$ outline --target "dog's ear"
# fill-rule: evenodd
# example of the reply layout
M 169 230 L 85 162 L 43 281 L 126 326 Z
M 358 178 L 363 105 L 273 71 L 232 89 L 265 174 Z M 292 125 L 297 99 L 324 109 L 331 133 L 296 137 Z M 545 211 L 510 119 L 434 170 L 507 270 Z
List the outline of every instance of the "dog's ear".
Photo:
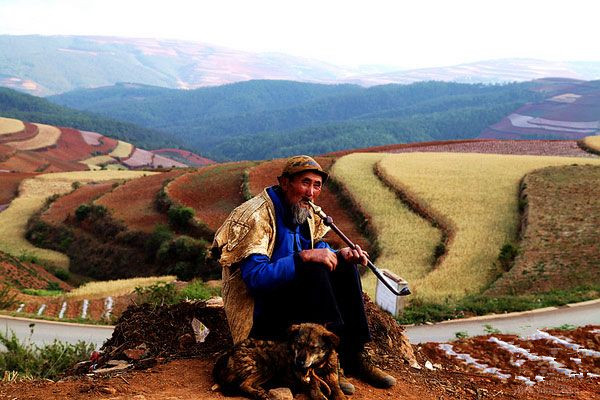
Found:
M 340 340 L 338 336 L 331 332 L 327 331 L 328 332 L 324 333 L 324 340 L 330 344 L 333 348 L 337 348 Z
M 302 327 L 298 324 L 297 324 L 290 326 L 288 329 L 288 336 L 291 337 L 295 336 L 300 330 L 301 328 Z

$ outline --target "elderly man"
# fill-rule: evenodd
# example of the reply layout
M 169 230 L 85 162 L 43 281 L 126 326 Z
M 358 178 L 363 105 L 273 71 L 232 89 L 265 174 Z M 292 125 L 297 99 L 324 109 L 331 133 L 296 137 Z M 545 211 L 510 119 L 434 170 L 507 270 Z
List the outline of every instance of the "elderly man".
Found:
M 279 185 L 266 188 L 261 194 L 247 201 L 234 210 L 216 233 L 213 247 L 220 255 L 219 261 L 223 267 L 223 295 L 227 317 L 235 343 L 249 336 L 261 339 L 282 340 L 291 323 L 312 322 L 324 324 L 340 337 L 339 353 L 342 366 L 347 374 L 354 375 L 377 387 L 389 387 L 395 384 L 395 379 L 374 366 L 363 346 L 371 339 L 362 297 L 362 289 L 356 263 L 367 265 L 367 254 L 358 247 L 354 250 L 348 247 L 335 251 L 322 239 L 328 229 L 319 218 L 315 216 L 308 202 L 318 199 L 328 175 L 315 160 L 308 156 L 297 156 L 289 159 L 278 179 Z M 344 380 L 341 386 L 348 395 L 353 391 L 353 386 Z

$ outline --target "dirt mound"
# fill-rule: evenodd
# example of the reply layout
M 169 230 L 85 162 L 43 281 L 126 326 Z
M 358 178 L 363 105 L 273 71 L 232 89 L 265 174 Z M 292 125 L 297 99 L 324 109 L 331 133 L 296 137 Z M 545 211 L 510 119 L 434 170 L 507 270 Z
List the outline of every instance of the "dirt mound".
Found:
M 169 306 L 133 305 L 127 308 L 118 320 L 112 336 L 102 347 L 100 359 L 95 360 L 95 368 L 102 368 L 111 360 L 126 360 L 135 367 L 141 369 L 151 366 L 162 359 L 183 358 L 194 358 L 211 359 L 217 354 L 230 348 L 233 344 L 221 301 L 213 299 L 208 301 L 184 302 Z M 373 339 L 368 348 L 378 364 L 388 367 L 405 363 L 412 364 L 416 361 L 413 349 L 404 333 L 403 328 L 388 314 L 382 311 L 365 295 L 367 316 L 373 335 Z
M 223 308 L 220 304 L 209 301 L 198 301 L 196 302 L 184 302 L 168 306 L 154 306 L 149 304 L 133 305 L 127 308 L 118 320 L 112 336 L 102 347 L 102 359 L 97 363 L 100 367 L 103 361 L 118 359 L 129 360 L 136 366 L 142 368 L 147 365 L 153 365 L 157 358 L 169 358 L 190 357 L 209 358 L 233 344 Z

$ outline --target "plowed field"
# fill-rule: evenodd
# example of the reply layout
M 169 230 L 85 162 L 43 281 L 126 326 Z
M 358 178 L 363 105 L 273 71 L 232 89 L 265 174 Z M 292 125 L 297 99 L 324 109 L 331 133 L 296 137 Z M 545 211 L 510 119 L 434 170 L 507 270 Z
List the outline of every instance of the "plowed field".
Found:
M 172 200 L 183 205 L 194 209 L 198 220 L 204 223 L 212 230 L 216 231 L 231 211 L 243 201 L 241 190 L 243 171 L 256 164 L 252 162 L 237 162 L 204 167 L 195 172 L 188 173 L 176 179 L 167 186 L 167 193 Z
M 63 223 L 69 215 L 73 216 L 78 206 L 91 202 L 103 194 L 112 189 L 113 183 L 117 181 L 107 181 L 109 182 L 93 183 L 85 185 L 72 192 L 62 196 L 52 203 L 48 210 L 45 211 L 41 216 L 44 221 L 55 225 Z
M 152 232 L 156 224 L 169 224 L 166 215 L 157 211 L 154 205 L 155 198 L 157 194 L 163 186 L 166 180 L 178 177 L 186 171 L 176 170 L 170 172 L 144 177 L 130 181 L 118 187 L 114 190 L 96 200 L 96 204 L 103 205 L 110 209 L 113 217 L 124 222 L 129 230 L 137 230 L 145 232 Z
M 0 172 L 0 205 L 9 203 L 12 199 L 16 197 L 18 191 L 18 187 L 22 180 L 27 179 L 37 174 L 33 173 L 5 173 Z
M 62 132 L 59 139 L 56 144 L 56 146 L 46 150 L 46 153 L 60 159 L 72 161 L 79 161 L 88 158 L 92 152 L 98 150 L 87 143 L 83 138 L 80 131 L 69 128 L 60 128 L 61 132 Z

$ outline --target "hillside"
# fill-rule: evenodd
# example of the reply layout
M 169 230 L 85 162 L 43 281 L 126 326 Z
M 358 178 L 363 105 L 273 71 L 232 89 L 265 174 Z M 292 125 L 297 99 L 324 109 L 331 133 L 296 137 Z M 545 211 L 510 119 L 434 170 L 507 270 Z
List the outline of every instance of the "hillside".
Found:
M 126 141 L 145 148 L 154 148 L 178 146 L 179 142 L 174 138 L 162 132 L 139 126 L 126 122 L 119 121 L 91 113 L 75 110 L 52 103 L 42 98 L 22 93 L 11 89 L 0 87 L 0 116 L 27 121 L 43 123 L 58 126 L 70 127 L 86 131 L 101 132 L 109 136 Z
M 600 81 L 581 81 L 566 79 L 545 79 L 537 81 L 537 90 L 545 95 L 543 100 L 526 104 L 511 113 L 498 122 L 490 126 L 481 133 L 480 138 L 523 139 L 579 139 L 589 136 L 598 135 L 600 131 Z
M 403 142 L 456 139 L 474 137 L 487 127 L 525 103 L 541 99 L 542 95 L 530 90 L 531 85 L 527 83 L 502 85 L 475 85 L 439 82 L 425 82 L 408 85 L 386 85 L 367 88 L 345 85 L 318 85 L 294 82 L 266 81 L 254 81 L 211 88 L 205 88 L 192 91 L 176 91 L 123 84 L 110 88 L 82 90 L 51 97 L 52 101 L 77 107 L 119 119 L 125 119 L 150 128 L 166 132 L 185 142 L 188 149 L 218 160 L 265 159 L 299 153 L 316 154 L 344 149 Z

